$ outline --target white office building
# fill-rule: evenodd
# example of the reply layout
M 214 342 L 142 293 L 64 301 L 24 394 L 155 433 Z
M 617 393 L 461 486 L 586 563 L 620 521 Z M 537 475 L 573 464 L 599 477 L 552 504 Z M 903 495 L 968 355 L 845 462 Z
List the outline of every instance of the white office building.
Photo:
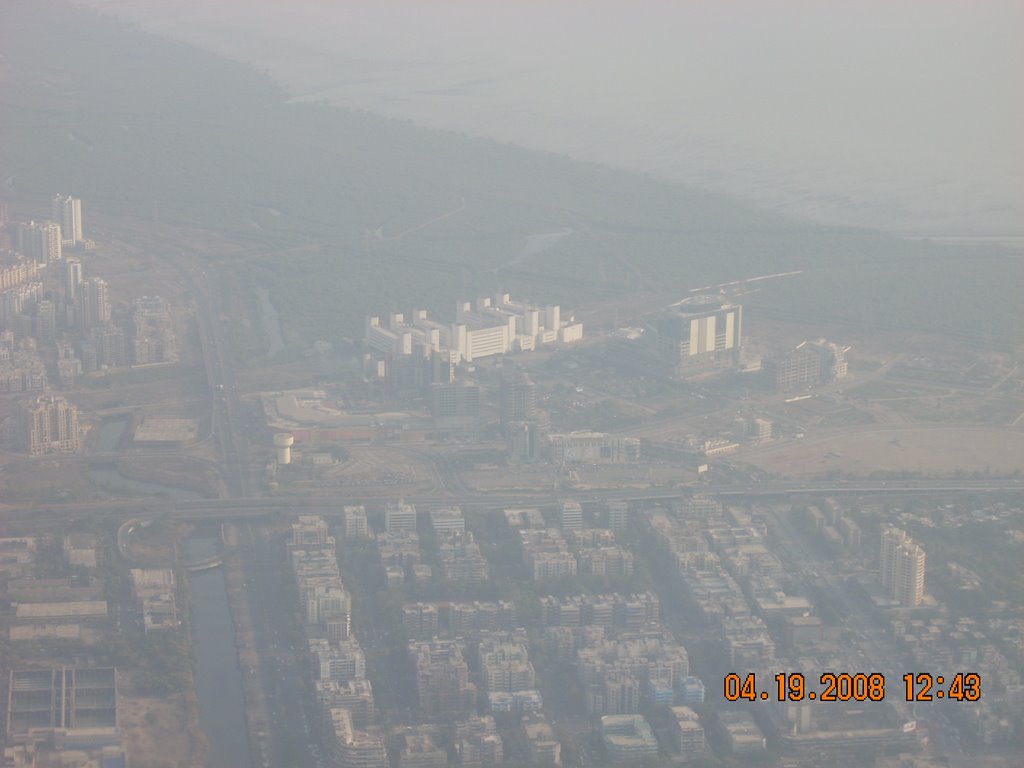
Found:
M 414 506 L 403 501 L 396 503 L 389 503 L 385 509 L 385 531 L 388 533 L 393 533 L 401 531 L 416 532 L 417 526 L 416 510 Z
M 465 532 L 465 518 L 461 508 L 456 507 L 434 510 L 429 513 L 432 529 L 436 534 L 444 536 L 450 534 Z
M 59 194 L 52 199 L 52 220 L 60 225 L 64 245 L 75 245 L 83 240 L 82 227 L 81 199 Z

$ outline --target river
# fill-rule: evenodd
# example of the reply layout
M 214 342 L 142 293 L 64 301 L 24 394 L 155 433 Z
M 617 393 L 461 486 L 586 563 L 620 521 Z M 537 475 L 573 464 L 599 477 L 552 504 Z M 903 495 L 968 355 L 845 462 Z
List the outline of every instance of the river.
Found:
M 176 499 L 200 499 L 206 496 L 193 490 L 132 479 L 124 476 L 112 464 L 108 466 L 94 466 L 89 468 L 88 475 L 91 482 L 108 490 L 123 491 L 154 496 L 164 496 Z M 129 425 L 128 418 L 117 418 L 102 421 L 97 428 L 97 436 L 95 442 L 95 451 L 99 453 L 114 453 L 118 452 Z
M 271 357 L 285 348 L 283 337 L 281 331 L 280 316 L 270 300 L 270 292 L 268 288 L 261 286 L 256 286 L 255 291 L 259 300 L 261 322 L 266 341 L 268 345 L 267 356 Z
M 221 567 L 188 575 L 191 596 L 190 611 L 195 686 L 199 705 L 200 725 L 208 740 L 206 768 L 252 768 L 246 725 L 242 681 L 224 574 Z M 218 539 L 193 537 L 185 540 L 183 550 L 186 561 L 203 559 L 214 554 L 219 544 Z

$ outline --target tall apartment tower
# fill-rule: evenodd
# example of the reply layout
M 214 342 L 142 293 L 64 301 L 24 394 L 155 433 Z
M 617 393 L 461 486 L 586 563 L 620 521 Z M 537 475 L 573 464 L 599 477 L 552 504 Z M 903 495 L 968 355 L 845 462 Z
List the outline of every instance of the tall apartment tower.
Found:
M 81 299 L 80 303 L 82 328 L 87 329 L 110 322 L 111 310 L 107 283 L 101 278 L 95 277 L 81 284 Z
M 608 518 L 609 528 L 613 531 L 625 531 L 628 526 L 629 507 L 626 502 L 618 501 L 612 501 L 607 503 Z
M 59 224 L 48 222 L 38 223 L 34 221 L 18 224 L 17 232 L 18 238 L 18 249 L 25 256 L 42 264 L 62 259 L 62 233 Z
M 903 606 L 912 607 L 922 604 L 924 595 L 924 579 L 926 559 L 925 551 L 910 538 L 905 531 L 890 527 L 883 531 L 881 540 L 880 561 L 881 581 L 888 591 L 891 598 Z
M 500 396 L 500 412 L 502 429 L 506 430 L 511 423 L 533 421 L 536 417 L 536 385 L 525 373 L 502 377 Z
M 35 329 L 35 335 L 38 341 L 45 342 L 52 342 L 56 339 L 57 317 L 57 308 L 53 301 L 47 300 L 41 300 L 36 304 Z
M 91 330 L 91 338 L 97 354 L 97 364 L 111 368 L 124 367 L 128 362 L 126 352 L 125 335 L 122 329 L 110 323 L 94 326 Z
M 559 512 L 559 528 L 564 531 L 573 530 L 581 530 L 583 527 L 583 514 L 581 505 L 577 502 L 573 500 L 563 500 L 560 505 Z
M 65 300 L 70 303 L 75 301 L 78 297 L 81 291 L 80 285 L 83 281 L 83 277 L 81 260 L 76 257 L 69 257 L 65 262 L 64 284 Z
M 83 240 L 82 232 L 81 199 L 59 194 L 52 199 L 52 220 L 60 225 L 64 244 L 69 245 L 74 245 Z
M 33 455 L 41 455 L 49 453 L 68 453 L 77 451 L 80 446 L 77 411 L 77 407 L 60 396 L 44 395 L 32 400 L 20 403 L 17 414 L 18 442 L 21 449 Z
M 364 538 L 368 536 L 368 527 L 366 510 L 364 506 L 345 506 L 343 509 L 343 527 L 344 537 L 346 541 L 351 541 L 357 538 Z

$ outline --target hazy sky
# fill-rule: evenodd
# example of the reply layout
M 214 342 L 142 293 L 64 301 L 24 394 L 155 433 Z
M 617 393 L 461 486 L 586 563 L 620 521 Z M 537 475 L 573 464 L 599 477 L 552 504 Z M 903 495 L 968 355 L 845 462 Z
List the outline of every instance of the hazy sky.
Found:
M 592 0 L 86 0 L 90 4 L 140 21 L 143 26 L 257 65 L 303 98 L 326 98 L 343 105 L 653 173 L 723 190 L 817 219 L 929 234 L 1024 235 L 1024 4 L 1018 0 L 860 0 L 838 1 L 718 0 L 615 2 Z

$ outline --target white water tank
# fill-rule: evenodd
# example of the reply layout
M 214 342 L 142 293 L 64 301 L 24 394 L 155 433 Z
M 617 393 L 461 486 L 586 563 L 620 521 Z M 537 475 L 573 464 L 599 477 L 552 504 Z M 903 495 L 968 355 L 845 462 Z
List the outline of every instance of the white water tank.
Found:
M 277 461 L 279 465 L 288 465 L 291 461 L 291 447 L 294 442 L 294 436 L 289 433 L 282 432 L 275 434 L 273 439 L 275 448 L 277 449 Z

